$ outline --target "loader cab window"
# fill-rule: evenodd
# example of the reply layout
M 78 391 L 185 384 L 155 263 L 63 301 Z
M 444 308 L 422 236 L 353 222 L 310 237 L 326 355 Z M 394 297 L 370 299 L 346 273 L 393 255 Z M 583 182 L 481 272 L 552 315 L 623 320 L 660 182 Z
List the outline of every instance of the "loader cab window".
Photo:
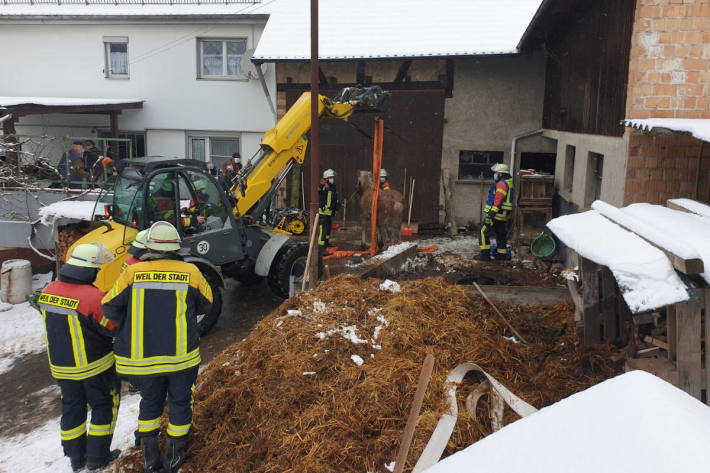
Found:
M 121 224 L 134 227 L 138 227 L 141 223 L 140 219 L 142 211 L 142 201 L 141 192 L 143 185 L 143 177 L 135 170 L 127 167 L 116 181 L 113 194 L 112 216 L 113 220 Z
M 189 185 L 191 193 L 190 205 L 186 213 L 196 216 L 198 215 L 204 218 L 204 223 L 195 229 L 197 232 L 221 229 L 224 225 L 229 213 L 229 209 L 224 204 L 222 197 L 222 193 L 212 180 L 204 174 L 196 171 L 186 171 L 180 174 Z
M 158 221 L 167 221 L 174 225 L 177 223 L 176 217 L 177 213 L 176 202 L 177 198 L 176 179 L 175 173 L 171 172 L 163 172 L 155 175 L 149 179 L 146 195 L 146 226 L 149 226 Z

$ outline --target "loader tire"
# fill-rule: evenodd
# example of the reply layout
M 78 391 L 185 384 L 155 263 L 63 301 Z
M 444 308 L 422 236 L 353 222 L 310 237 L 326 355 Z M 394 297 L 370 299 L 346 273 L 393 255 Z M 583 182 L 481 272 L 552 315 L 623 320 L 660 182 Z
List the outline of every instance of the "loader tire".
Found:
M 268 278 L 268 283 L 273 292 L 278 296 L 285 299 L 289 297 L 290 281 L 291 274 L 296 276 L 296 283 L 300 291 L 303 275 L 305 269 L 308 251 L 308 244 L 304 242 L 290 241 L 283 246 L 273 261 Z M 319 267 L 319 278 L 321 272 Z
M 213 299 L 210 310 L 205 314 L 197 314 L 197 326 L 200 336 L 205 336 L 214 326 L 218 320 L 222 310 L 222 297 L 221 286 L 219 278 L 210 271 L 203 271 L 204 276 L 211 288 Z

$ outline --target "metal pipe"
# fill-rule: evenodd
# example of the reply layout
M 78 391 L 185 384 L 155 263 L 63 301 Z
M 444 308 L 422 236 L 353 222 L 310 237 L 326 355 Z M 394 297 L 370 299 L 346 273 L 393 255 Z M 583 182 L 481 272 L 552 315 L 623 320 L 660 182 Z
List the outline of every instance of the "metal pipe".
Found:
M 311 118 L 310 187 L 310 212 L 311 228 L 316 231 L 318 208 L 319 156 L 320 134 L 318 118 L 319 100 L 318 23 L 318 0 L 311 0 L 310 4 L 311 14 L 311 66 L 310 70 L 311 102 Z M 309 288 L 315 288 L 318 279 L 319 259 L 319 250 L 309 253 Z
M 278 121 L 277 120 L 277 111 L 272 101 L 265 79 L 263 72 L 261 69 L 261 63 L 254 63 L 256 71 L 264 92 L 270 109 L 272 113 L 274 118 L 274 122 Z

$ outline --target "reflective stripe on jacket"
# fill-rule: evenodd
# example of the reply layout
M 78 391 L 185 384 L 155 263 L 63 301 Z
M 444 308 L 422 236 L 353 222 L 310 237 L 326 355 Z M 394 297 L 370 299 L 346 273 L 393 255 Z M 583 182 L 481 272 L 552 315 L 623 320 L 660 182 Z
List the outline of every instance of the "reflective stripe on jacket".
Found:
M 338 202 L 337 191 L 335 185 L 327 184 L 328 183 L 319 186 L 318 195 L 319 193 L 319 214 L 328 216 L 332 216 L 338 209 Z
M 142 261 L 127 267 L 102 301 L 104 314 L 119 325 L 114 345 L 116 357 L 116 369 L 119 374 L 145 376 L 180 371 L 200 364 L 199 337 L 197 326 L 197 313 L 208 313 L 212 300 L 211 288 L 196 266 L 179 260 L 167 259 Z
M 103 315 L 101 309 L 101 299 L 105 294 L 91 284 L 73 284 L 60 281 L 52 281 L 41 293 L 38 302 L 45 323 L 47 349 L 51 374 L 56 379 L 83 380 L 107 370 L 114 364 L 111 333 L 117 326 Z
M 495 219 L 498 220 L 507 221 L 512 211 L 512 206 L 514 194 L 512 177 L 504 180 L 502 179 L 493 184 L 489 190 L 487 202 L 484 208 L 484 213 L 491 211 L 495 213 Z

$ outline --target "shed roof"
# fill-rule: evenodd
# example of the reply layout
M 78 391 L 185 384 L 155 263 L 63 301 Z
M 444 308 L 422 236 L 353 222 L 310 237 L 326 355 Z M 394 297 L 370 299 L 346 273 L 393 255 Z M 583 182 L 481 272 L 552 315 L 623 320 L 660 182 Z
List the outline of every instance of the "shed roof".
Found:
M 125 109 L 131 109 L 142 108 L 144 100 L 132 98 L 126 99 L 92 98 L 43 97 L 24 97 L 0 96 L 0 107 L 6 107 L 12 110 L 14 114 L 64 113 L 102 113 L 119 111 Z
M 326 60 L 389 58 L 441 57 L 518 53 L 517 44 L 542 0 L 448 0 L 440 4 L 429 0 L 361 0 L 355 5 L 350 0 L 330 0 L 319 5 L 319 58 Z M 254 61 L 301 61 L 310 59 L 310 13 L 308 0 L 280 0 L 270 6 L 271 15 L 254 55 Z
M 668 118 L 654 118 L 652 119 L 626 119 L 622 121 L 625 126 L 652 132 L 674 132 L 689 133 L 694 137 L 701 140 L 710 142 L 710 119 L 690 119 Z

